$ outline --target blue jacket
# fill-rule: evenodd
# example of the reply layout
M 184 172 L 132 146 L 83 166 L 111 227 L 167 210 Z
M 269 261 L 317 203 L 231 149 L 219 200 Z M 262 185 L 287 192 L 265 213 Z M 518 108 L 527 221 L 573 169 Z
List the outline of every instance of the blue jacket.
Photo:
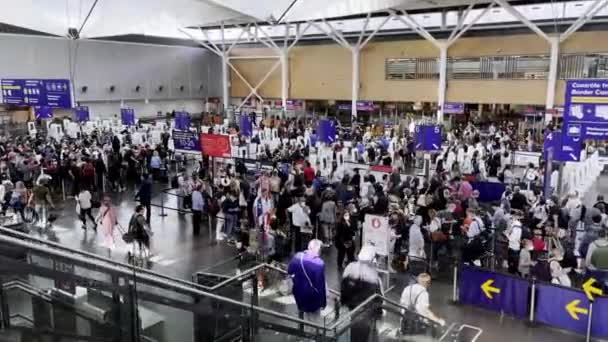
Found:
M 143 180 L 137 193 L 136 198 L 137 199 L 142 203 L 149 203 L 151 202 L 152 192 L 152 185 L 150 181 L 151 180 Z
M 293 282 L 293 294 L 299 311 L 309 313 L 313 313 L 318 311 L 326 306 L 326 292 L 324 268 L 324 261 L 319 257 L 314 257 L 305 252 L 299 252 L 293 257 L 288 266 L 288 274 L 292 276 Z

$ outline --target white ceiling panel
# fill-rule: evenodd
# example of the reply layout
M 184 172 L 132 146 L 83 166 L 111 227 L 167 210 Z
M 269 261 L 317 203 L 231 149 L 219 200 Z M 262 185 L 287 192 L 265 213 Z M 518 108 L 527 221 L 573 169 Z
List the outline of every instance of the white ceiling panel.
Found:
M 216 4 L 253 17 L 261 21 L 271 21 L 278 20 L 281 16 L 289 7 L 293 0 L 218 0 L 206 0 Z

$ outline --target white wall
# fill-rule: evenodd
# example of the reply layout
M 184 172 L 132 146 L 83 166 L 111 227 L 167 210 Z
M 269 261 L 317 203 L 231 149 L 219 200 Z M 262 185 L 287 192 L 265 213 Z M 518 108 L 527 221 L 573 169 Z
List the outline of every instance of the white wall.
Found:
M 17 35 L 0 35 L 0 78 L 57 78 L 72 79 L 76 102 L 91 107 L 91 116 L 99 118 L 111 116 L 119 112 L 122 100 L 124 105 L 135 108 L 137 117 L 154 116 L 158 110 L 165 112 L 184 109 L 193 112 L 201 112 L 204 108 L 204 99 L 208 96 L 218 97 L 221 93 L 220 77 L 221 67 L 219 58 L 206 50 L 197 48 L 150 45 L 89 40 L 73 41 L 65 39 Z M 108 89 L 112 84 L 116 87 L 112 94 Z M 163 86 L 163 92 L 156 91 L 159 86 Z M 138 84 L 141 88 L 139 92 L 134 91 Z M 85 93 L 81 89 L 84 85 L 88 88 Z M 180 91 L 179 86 L 184 86 L 184 90 Z

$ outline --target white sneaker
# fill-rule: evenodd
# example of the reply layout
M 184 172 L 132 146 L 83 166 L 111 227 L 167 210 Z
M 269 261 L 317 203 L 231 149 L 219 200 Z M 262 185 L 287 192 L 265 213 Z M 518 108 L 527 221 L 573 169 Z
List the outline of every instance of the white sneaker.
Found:
M 481 263 L 480 260 L 476 260 L 472 263 L 476 266 L 479 267 L 481 267 Z

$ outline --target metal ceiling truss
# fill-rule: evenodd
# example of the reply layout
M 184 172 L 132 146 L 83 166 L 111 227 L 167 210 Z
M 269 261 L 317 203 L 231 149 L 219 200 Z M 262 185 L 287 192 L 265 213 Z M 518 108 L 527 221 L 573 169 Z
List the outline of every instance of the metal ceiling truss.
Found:
M 439 76 L 437 100 L 438 104 L 437 121 L 443 122 L 443 108 L 446 94 L 448 49 L 473 27 L 494 7 L 499 6 L 535 33 L 549 43 L 551 56 L 546 98 L 546 108 L 553 108 L 554 102 L 559 44 L 567 39 L 607 6 L 608 0 L 595 0 L 587 9 L 564 33 L 550 36 L 505 0 L 494 0 L 466 24 L 468 17 L 477 6 L 475 0 L 463 10 L 456 25 L 447 39 L 437 39 L 405 10 L 392 10 L 367 13 L 361 32 L 351 32 L 350 42 L 344 34 L 325 19 L 312 20 L 304 23 L 284 23 L 285 34 L 280 47 L 278 38 L 272 38 L 267 31 L 267 27 L 262 27 L 257 22 L 246 24 L 248 26 L 234 25 L 242 30 L 237 40 L 233 41 L 227 50 L 224 35 L 225 27 L 221 25 L 221 49 L 210 39 L 204 29 L 201 29 L 206 40 L 197 39 L 184 30 L 180 30 L 190 38 L 222 58 L 224 106 L 227 110 L 229 103 L 229 82 L 228 67 L 230 67 L 249 89 L 250 93 L 236 108 L 240 109 L 252 96 L 264 101 L 258 90 L 274 71 L 281 65 L 282 82 L 282 104 L 285 111 L 289 89 L 288 60 L 289 52 L 302 38 L 310 27 L 314 27 L 325 36 L 352 52 L 352 96 L 351 115 L 356 119 L 358 95 L 360 87 L 359 78 L 359 61 L 360 51 L 376 36 L 389 20 L 394 18 L 435 46 L 439 51 Z M 236 59 L 275 59 L 279 59 L 256 85 L 252 86 L 233 65 L 229 60 Z M 249 40 L 262 44 L 273 51 L 276 55 L 242 56 L 230 56 L 231 49 L 243 42 L 242 36 L 246 34 Z M 388 16 L 368 35 L 368 28 L 371 18 L 388 11 Z M 268 23 L 273 30 L 277 28 L 276 24 Z M 290 34 L 295 27 L 295 35 Z M 304 29 L 299 28 L 305 24 Z M 253 34 L 250 28 L 254 28 Z

